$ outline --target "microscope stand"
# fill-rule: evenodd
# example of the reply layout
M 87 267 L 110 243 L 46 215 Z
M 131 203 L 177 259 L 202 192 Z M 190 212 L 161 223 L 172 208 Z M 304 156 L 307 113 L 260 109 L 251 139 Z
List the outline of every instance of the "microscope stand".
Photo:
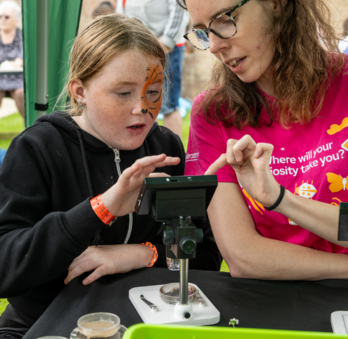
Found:
M 192 316 L 188 319 L 183 319 L 175 316 L 174 309 L 176 305 L 167 304 L 161 299 L 159 290 L 163 285 L 146 286 L 134 288 L 129 291 L 129 298 L 140 316 L 144 323 L 157 324 L 169 324 L 192 325 L 210 325 L 217 324 L 220 320 L 220 313 L 200 289 L 199 289 L 197 285 L 190 283 L 193 286 L 198 290 L 205 302 L 205 306 L 200 306 L 196 299 L 191 305 L 192 307 Z M 140 295 L 144 295 L 146 299 L 152 302 L 159 309 L 156 311 L 152 311 L 150 307 L 140 298 Z

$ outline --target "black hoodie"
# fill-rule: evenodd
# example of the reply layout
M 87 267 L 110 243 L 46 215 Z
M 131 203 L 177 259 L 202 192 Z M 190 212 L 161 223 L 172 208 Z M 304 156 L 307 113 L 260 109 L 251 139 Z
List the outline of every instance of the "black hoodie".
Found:
M 98 139 L 81 129 L 67 113 L 56 112 L 39 118 L 28 128 L 13 140 L 0 168 L 0 298 L 7 298 L 16 311 L 31 324 L 35 321 L 64 287 L 63 281 L 67 275 L 67 269 L 73 260 L 88 247 L 93 239 L 99 238 L 99 244 L 123 244 L 128 230 L 129 216 L 120 217 L 110 228 L 99 219 L 91 208 L 89 200 L 93 197 L 104 192 L 117 182 L 118 176 L 116 168 L 114 151 Z M 184 150 L 179 137 L 167 129 L 155 123 L 140 148 L 130 151 L 120 151 L 121 165 L 122 171 L 133 164 L 138 159 L 149 155 L 164 154 L 181 158 L 180 164 L 157 169 L 170 175 L 184 175 Z M 160 224 L 148 216 L 139 216 L 133 213 L 133 229 L 128 243 L 140 243 L 148 241 L 156 245 L 159 253 L 159 259 L 155 266 L 166 267 L 165 249 L 161 239 Z M 208 224 L 203 222 L 200 226 L 204 232 L 204 242 L 198 245 L 196 258 L 190 261 L 190 269 L 219 270 L 221 258 Z

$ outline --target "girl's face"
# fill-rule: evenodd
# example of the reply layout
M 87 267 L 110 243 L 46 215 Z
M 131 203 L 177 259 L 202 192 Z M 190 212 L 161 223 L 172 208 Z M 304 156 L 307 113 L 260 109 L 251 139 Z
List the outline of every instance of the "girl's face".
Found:
M 270 66 L 275 52 L 275 48 L 270 31 L 274 16 L 273 17 L 274 8 L 276 1 L 265 1 L 251 0 L 232 13 L 238 29 L 236 35 L 228 39 L 221 39 L 209 31 L 210 51 L 214 55 L 230 68 L 243 82 L 247 83 L 256 82 L 259 87 L 267 92 L 267 88 L 272 80 L 272 76 L 270 72 Z M 186 4 L 193 24 L 193 28 L 208 28 L 210 22 L 217 16 L 231 9 L 243 1 L 241 0 L 221 0 L 217 1 L 205 0 L 186 0 Z M 235 60 L 241 61 L 232 67 L 231 63 Z
M 74 118 L 81 128 L 98 138 L 110 147 L 125 150 L 132 150 L 141 146 L 156 119 L 161 107 L 162 101 L 163 69 L 160 61 L 156 58 L 147 56 L 136 50 L 129 50 L 120 53 L 110 59 L 101 71 L 84 85 L 76 90 L 76 100 L 85 103 L 82 115 Z

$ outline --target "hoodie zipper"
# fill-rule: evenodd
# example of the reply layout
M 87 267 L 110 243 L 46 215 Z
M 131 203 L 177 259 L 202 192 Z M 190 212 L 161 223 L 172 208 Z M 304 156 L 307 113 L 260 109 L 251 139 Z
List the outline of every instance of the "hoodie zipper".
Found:
M 116 164 L 116 167 L 119 178 L 121 176 L 121 172 L 120 163 L 121 162 L 119 149 L 115 148 L 112 148 L 115 154 L 115 158 L 114 160 Z M 133 215 L 131 212 L 129 215 L 129 220 L 128 231 L 126 237 L 124 241 L 124 244 L 127 244 L 129 240 L 132 230 L 133 219 Z

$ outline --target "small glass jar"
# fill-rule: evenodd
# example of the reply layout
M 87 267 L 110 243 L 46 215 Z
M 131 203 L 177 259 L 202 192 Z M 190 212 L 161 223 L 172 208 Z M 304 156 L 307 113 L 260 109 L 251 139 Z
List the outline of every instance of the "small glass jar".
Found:
M 168 269 L 172 271 L 179 271 L 180 269 L 180 259 L 172 258 L 167 257 L 166 260 Z
M 120 319 L 118 316 L 111 313 L 102 312 L 98 312 L 85 315 L 78 319 L 77 326 L 70 334 L 70 339 L 86 339 L 97 338 L 106 339 L 104 338 L 113 339 L 121 339 L 123 335 L 127 328 L 120 324 Z
M 170 283 L 165 285 L 164 285 L 160 288 L 159 293 L 161 298 L 165 303 L 174 305 L 178 303 L 180 299 L 180 284 L 178 283 Z M 188 285 L 188 301 L 189 303 L 193 303 L 196 299 L 197 290 L 193 285 L 189 284 Z

